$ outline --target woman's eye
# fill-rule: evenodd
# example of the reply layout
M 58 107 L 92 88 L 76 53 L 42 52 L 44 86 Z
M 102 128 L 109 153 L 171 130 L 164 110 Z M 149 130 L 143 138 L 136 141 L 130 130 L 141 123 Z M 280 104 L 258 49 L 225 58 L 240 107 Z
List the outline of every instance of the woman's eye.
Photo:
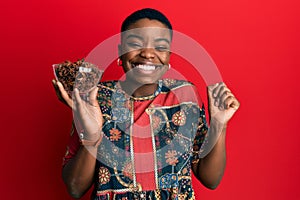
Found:
M 159 51 L 169 51 L 169 48 L 166 46 L 156 46 L 155 49 Z
M 134 48 L 142 48 L 142 45 L 138 43 L 134 43 L 130 42 L 131 43 L 127 43 L 128 46 Z

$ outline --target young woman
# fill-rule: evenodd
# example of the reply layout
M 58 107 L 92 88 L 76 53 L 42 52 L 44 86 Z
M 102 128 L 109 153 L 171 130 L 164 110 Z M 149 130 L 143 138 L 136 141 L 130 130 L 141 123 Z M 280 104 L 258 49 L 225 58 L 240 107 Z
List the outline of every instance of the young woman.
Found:
M 62 175 L 70 195 L 79 199 L 94 184 L 93 199 L 195 199 L 191 181 L 191 170 L 204 186 L 213 189 L 217 187 L 223 175 L 226 161 L 225 136 L 227 123 L 238 108 L 240 104 L 223 82 L 208 87 L 208 93 L 210 120 L 210 128 L 207 127 L 204 108 L 195 88 L 191 83 L 185 81 L 161 78 L 169 68 L 170 48 L 172 37 L 172 27 L 168 19 L 159 11 L 152 9 L 143 9 L 135 12 L 126 18 L 122 25 L 121 43 L 119 47 L 119 54 L 118 65 L 122 66 L 126 76 L 125 81 L 116 81 L 100 82 L 97 87 L 90 92 L 88 101 L 81 99 L 78 89 L 74 89 L 74 99 L 70 98 L 60 82 L 53 81 L 59 99 L 72 108 L 79 125 L 75 128 L 73 123 L 70 143 L 65 157 Z M 200 157 L 202 143 L 211 135 L 219 135 L 218 139 L 212 150 L 204 157 Z

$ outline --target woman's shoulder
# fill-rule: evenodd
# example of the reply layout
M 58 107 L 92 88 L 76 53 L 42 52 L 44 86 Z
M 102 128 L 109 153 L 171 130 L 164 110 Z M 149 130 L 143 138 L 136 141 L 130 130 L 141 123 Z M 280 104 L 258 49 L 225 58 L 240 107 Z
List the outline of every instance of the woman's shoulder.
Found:
M 185 80 L 169 79 L 163 79 L 162 82 L 163 82 L 162 93 L 167 94 L 171 94 L 175 95 L 176 99 L 180 102 L 194 102 L 198 104 L 198 105 L 202 105 L 202 101 L 200 97 L 197 89 L 193 83 L 189 81 Z
M 110 80 L 108 81 L 102 81 L 98 83 L 98 86 L 99 90 L 106 89 L 110 90 L 114 90 L 117 82 L 119 81 L 114 80 Z
M 195 85 L 189 81 L 185 80 L 169 79 L 163 79 L 162 81 L 162 85 L 165 90 L 170 90 L 172 91 L 180 88 L 187 87 L 192 87 Z

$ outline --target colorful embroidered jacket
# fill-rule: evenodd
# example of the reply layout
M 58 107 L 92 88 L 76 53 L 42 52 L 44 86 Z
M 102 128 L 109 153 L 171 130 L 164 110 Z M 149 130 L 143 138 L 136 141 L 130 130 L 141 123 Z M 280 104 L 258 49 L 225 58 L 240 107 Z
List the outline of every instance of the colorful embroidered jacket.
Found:
M 92 199 L 119 199 L 123 200 L 132 199 L 195 199 L 191 181 L 191 164 L 199 159 L 198 154 L 204 139 L 207 132 L 207 128 L 204 109 L 201 101 L 198 96 L 194 86 L 189 82 L 170 79 L 160 80 L 157 91 L 151 96 L 139 98 L 135 98 L 126 94 L 121 88 L 120 83 L 115 81 L 105 82 L 101 82 L 98 86 L 99 88 L 98 99 L 101 110 L 103 114 L 104 122 L 103 127 L 104 137 L 98 149 L 95 177 L 94 191 Z M 77 131 L 74 128 L 65 158 L 65 163 L 75 155 L 79 147 L 78 134 L 73 134 Z

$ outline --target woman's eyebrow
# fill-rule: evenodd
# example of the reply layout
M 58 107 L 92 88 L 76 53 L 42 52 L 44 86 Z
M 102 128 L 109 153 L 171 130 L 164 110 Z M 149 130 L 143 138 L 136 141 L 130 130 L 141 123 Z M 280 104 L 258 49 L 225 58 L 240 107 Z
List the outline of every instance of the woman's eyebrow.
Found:
M 170 44 L 170 40 L 169 40 L 165 38 L 158 38 L 153 41 L 157 42 L 164 41 L 168 43 L 169 44 Z
M 126 39 L 135 38 L 142 40 L 143 40 L 143 37 L 139 35 L 133 34 L 131 34 L 127 36 Z M 170 40 L 169 40 L 166 38 L 157 38 L 153 41 L 156 42 L 164 41 L 167 42 L 169 44 L 170 44 Z
M 126 39 L 135 38 L 137 38 L 141 40 L 144 38 L 138 35 L 132 34 L 131 34 L 127 36 Z

